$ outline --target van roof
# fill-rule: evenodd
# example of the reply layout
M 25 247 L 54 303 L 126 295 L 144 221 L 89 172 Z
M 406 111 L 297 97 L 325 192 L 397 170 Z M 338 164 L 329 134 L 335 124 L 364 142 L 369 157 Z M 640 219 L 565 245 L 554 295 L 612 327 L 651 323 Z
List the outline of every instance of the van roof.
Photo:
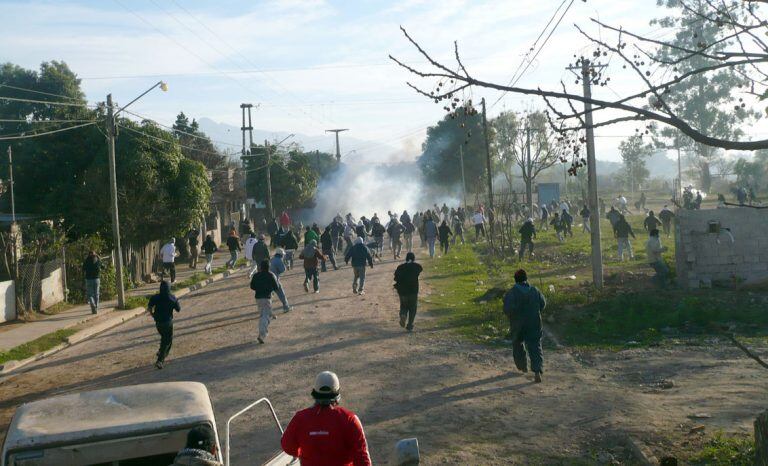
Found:
M 79 443 L 108 438 L 131 436 L 183 427 L 208 421 L 215 427 L 214 417 L 207 389 L 203 384 L 195 382 L 168 382 L 126 386 L 57 396 L 24 404 L 17 409 L 8 430 L 3 452 L 20 449 L 38 448 L 46 445 Z

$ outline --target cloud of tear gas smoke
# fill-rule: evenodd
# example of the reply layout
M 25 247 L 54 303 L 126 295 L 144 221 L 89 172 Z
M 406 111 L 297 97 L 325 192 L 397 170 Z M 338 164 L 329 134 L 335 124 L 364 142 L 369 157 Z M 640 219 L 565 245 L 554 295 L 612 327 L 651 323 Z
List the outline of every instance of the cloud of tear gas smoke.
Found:
M 404 209 L 412 213 L 431 207 L 435 203 L 441 205 L 444 201 L 450 206 L 458 206 L 460 197 L 458 189 L 449 194 L 430 193 L 424 187 L 421 177 L 421 172 L 415 161 L 388 165 L 384 164 L 358 163 L 345 164 L 336 172 L 319 181 L 316 199 L 316 207 L 302 212 L 300 216 L 305 222 L 329 223 L 336 214 L 346 215 L 351 212 L 356 219 L 363 215 L 370 219 L 375 212 L 382 219 L 386 218 L 387 211 L 401 213 Z

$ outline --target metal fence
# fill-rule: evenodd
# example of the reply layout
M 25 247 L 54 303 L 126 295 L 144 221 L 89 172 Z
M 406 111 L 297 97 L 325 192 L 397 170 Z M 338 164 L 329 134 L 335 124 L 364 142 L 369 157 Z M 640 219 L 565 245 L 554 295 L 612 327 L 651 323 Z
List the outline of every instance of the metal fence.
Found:
M 18 311 L 20 315 L 35 311 L 40 311 L 66 299 L 66 264 L 61 253 L 56 255 L 55 259 L 43 262 L 37 261 L 30 262 L 20 261 L 18 265 L 18 280 L 16 284 L 16 290 Z

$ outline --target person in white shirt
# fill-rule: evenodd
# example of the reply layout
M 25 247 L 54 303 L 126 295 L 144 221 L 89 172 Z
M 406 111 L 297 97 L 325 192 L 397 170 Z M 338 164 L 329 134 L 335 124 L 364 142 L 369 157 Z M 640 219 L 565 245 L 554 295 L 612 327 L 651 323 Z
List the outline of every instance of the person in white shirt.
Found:
M 476 240 L 479 239 L 480 235 L 482 235 L 484 239 L 486 235 L 484 225 L 485 221 L 485 217 L 481 211 L 477 210 L 472 218 L 474 226 L 475 226 Z
M 564 211 L 568 213 L 569 213 L 570 206 L 566 200 L 562 200 L 559 206 L 561 212 Z
M 161 280 L 164 279 L 165 272 L 168 271 L 171 279 L 171 283 L 174 283 L 176 278 L 175 261 L 176 256 L 178 255 L 175 243 L 175 238 L 171 238 L 170 241 L 161 248 L 160 252 L 162 263 L 161 276 Z
M 248 261 L 249 265 L 252 269 L 251 274 L 256 273 L 258 264 L 255 263 L 252 258 L 252 254 L 253 248 L 257 241 L 256 234 L 252 232 L 249 237 L 245 242 L 244 248 L 245 252 L 245 257 Z

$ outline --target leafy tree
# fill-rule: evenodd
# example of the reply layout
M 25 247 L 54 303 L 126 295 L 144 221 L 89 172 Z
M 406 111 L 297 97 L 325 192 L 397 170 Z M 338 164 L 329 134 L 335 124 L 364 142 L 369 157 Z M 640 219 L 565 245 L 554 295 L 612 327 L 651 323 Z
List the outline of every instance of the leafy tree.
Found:
M 741 186 L 748 186 L 754 188 L 758 188 L 763 186 L 766 175 L 766 166 L 765 161 L 755 157 L 755 160 L 751 161 L 744 159 L 740 159 L 734 164 L 733 171 L 737 178 L 737 184 Z
M 749 86 L 752 81 L 741 72 L 743 67 L 725 68 L 709 74 L 697 74 L 681 83 L 673 85 L 664 96 L 665 102 L 683 119 L 690 122 L 702 133 L 722 139 L 738 139 L 744 135 L 738 125 L 759 116 L 756 112 L 747 109 L 738 98 L 739 88 Z M 658 0 L 658 4 L 677 11 L 674 15 L 655 20 L 651 24 L 677 29 L 675 37 L 668 42 L 674 47 L 661 47 L 654 58 L 661 62 L 676 63 L 675 73 L 683 74 L 714 65 L 718 62 L 704 54 L 691 55 L 688 50 L 700 49 L 703 44 L 707 45 L 709 55 L 724 51 L 733 40 L 720 40 L 722 25 L 705 19 L 710 12 L 707 0 L 695 0 L 683 3 L 679 0 Z M 674 140 L 675 148 L 690 149 L 695 154 L 694 161 L 700 172 L 701 189 L 708 191 L 711 187 L 711 166 L 721 155 L 717 148 L 696 143 L 688 138 L 680 138 L 677 131 L 667 130 L 666 136 Z
M 199 126 L 194 118 L 190 124 L 188 117 L 182 112 L 180 112 L 173 126 L 173 134 L 180 143 L 182 153 L 187 158 L 201 162 L 208 169 L 220 169 L 226 165 L 226 158 L 216 147 L 210 139 L 204 132 L 200 131 Z
M 127 244 L 142 245 L 149 241 L 165 238 L 186 228 L 207 210 L 211 194 L 203 164 L 183 157 L 176 137 L 148 122 L 138 124 L 125 119 L 118 119 L 120 128 L 116 142 L 118 197 L 121 220 L 121 231 Z M 109 180 L 106 139 L 103 132 L 95 125 L 85 127 L 38 138 L 21 139 L 13 142 L 17 210 L 60 220 L 71 239 L 97 234 L 111 239 Z M 23 98 L 85 104 L 78 79 L 64 63 L 52 62 L 42 64 L 39 72 L 25 70 L 7 63 L 0 68 L 0 83 L 58 95 L 50 98 L 25 91 L 17 91 Z M 100 125 L 104 120 L 103 109 L 91 110 L 84 106 L 54 106 L 46 104 L 0 101 L 0 113 L 3 119 L 72 119 L 94 120 Z M 39 131 L 48 124 L 13 122 L 14 127 L 3 126 L 3 135 L 12 130 L 29 133 Z M 4 96 L 14 89 L 0 87 Z
M 315 153 L 304 153 L 298 145 L 292 145 L 286 154 L 277 152 L 274 145 L 269 145 L 271 156 L 270 172 L 272 191 L 272 205 L 276 213 L 282 210 L 308 206 L 314 197 L 317 188 L 318 176 L 312 161 Z M 266 204 L 267 194 L 266 172 L 267 158 L 264 146 L 255 146 L 251 151 L 251 156 L 243 158 L 244 162 L 243 167 L 246 174 L 246 189 L 249 198 L 253 198 L 258 202 Z
M 531 212 L 533 212 L 532 194 L 534 181 L 541 172 L 556 164 L 560 160 L 562 152 L 556 141 L 556 137 L 548 125 L 546 116 L 539 111 L 523 117 L 513 112 L 502 112 L 492 123 L 496 135 L 495 139 L 500 161 L 500 166 L 511 186 L 514 174 L 519 169 L 526 187 L 526 198 Z M 527 152 L 530 140 L 530 154 Z
M 427 185 L 451 187 L 461 183 L 461 171 L 459 147 L 463 146 L 464 167 L 467 189 L 481 190 L 486 170 L 486 150 L 482 125 L 482 116 L 473 112 L 465 113 L 462 107 L 455 112 L 456 116 L 447 115 L 435 125 L 427 128 L 427 137 L 422 146 L 422 154 L 417 161 Z M 494 130 L 489 124 L 489 132 Z M 496 156 L 492 151 L 492 161 Z
M 650 173 L 646 166 L 646 159 L 652 155 L 654 150 L 652 144 L 644 143 L 642 137 L 638 135 L 634 135 L 619 143 L 620 154 L 624 164 L 624 168 L 619 175 L 626 183 L 629 189 L 633 191 L 646 181 L 649 177 Z

